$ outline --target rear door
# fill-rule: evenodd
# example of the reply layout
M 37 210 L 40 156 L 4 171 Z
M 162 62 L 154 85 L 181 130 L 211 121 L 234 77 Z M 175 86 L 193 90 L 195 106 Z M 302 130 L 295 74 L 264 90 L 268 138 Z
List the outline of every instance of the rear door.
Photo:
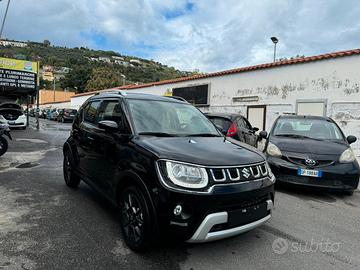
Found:
M 84 176 L 85 175 L 93 184 L 95 179 L 94 175 L 96 174 L 96 162 L 97 158 L 96 151 L 97 153 L 96 147 L 98 147 L 95 142 L 94 134 L 97 128 L 97 117 L 98 109 L 100 105 L 100 100 L 93 100 L 88 103 L 85 108 L 83 114 L 83 120 L 79 127 L 78 138 L 79 136 L 79 146 L 78 150 L 80 159 L 79 160 L 79 165 Z

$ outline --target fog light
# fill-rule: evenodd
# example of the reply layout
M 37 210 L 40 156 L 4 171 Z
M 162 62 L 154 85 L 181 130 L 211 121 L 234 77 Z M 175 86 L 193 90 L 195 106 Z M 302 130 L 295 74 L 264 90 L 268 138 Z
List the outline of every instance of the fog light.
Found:
M 174 208 L 173 212 L 175 216 L 179 216 L 182 212 L 182 206 L 180 205 L 178 205 Z

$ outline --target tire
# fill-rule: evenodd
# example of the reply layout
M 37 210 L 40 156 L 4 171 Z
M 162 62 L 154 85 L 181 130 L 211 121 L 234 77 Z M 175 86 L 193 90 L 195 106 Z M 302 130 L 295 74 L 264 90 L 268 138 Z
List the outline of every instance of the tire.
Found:
M 4 137 L 0 136 L 0 156 L 1 156 L 6 153 L 6 152 L 8 149 L 8 144 L 7 140 Z
M 150 203 L 143 192 L 135 186 L 128 186 L 123 190 L 121 194 L 119 203 L 120 215 L 120 222 L 122 233 L 124 237 L 125 241 L 129 248 L 136 252 L 143 252 L 147 250 L 152 244 L 153 230 L 153 226 L 154 222 L 149 209 Z
M 75 173 L 71 164 L 71 159 L 69 151 L 64 152 L 63 169 L 64 178 L 66 185 L 72 188 L 75 188 L 79 186 L 81 180 Z

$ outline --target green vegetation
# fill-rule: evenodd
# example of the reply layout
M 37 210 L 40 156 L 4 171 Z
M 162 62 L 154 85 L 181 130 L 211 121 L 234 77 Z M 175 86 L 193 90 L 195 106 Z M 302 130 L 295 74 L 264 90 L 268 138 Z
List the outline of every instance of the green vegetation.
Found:
M 44 43 L 28 42 L 28 47 L 0 47 L 0 57 L 6 57 L 15 58 L 32 61 L 40 61 L 41 66 L 49 65 L 56 67 L 67 67 L 71 70 L 55 84 L 57 88 L 76 90 L 76 92 L 81 92 L 102 89 L 123 85 L 123 79 L 122 75 L 126 75 L 126 84 L 137 83 L 144 83 L 175 78 L 192 75 L 194 73 L 180 71 L 157 62 L 130 56 L 125 56 L 115 52 L 111 51 L 94 50 L 82 47 L 69 48 L 56 46 L 52 46 L 49 40 L 44 40 Z M 45 81 L 41 79 L 40 85 L 43 87 L 52 88 L 52 82 Z M 95 61 L 100 57 L 108 57 L 111 62 L 99 61 Z M 140 64 L 136 63 L 129 63 L 133 59 L 140 61 Z M 117 64 L 113 56 L 118 57 Z

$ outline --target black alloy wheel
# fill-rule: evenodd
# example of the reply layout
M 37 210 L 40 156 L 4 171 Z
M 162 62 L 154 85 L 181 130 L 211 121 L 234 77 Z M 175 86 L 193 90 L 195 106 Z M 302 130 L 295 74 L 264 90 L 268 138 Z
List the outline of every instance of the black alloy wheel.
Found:
M 63 169 L 64 178 L 66 185 L 72 188 L 74 188 L 78 187 L 80 183 L 80 179 L 75 173 L 72 166 L 70 159 L 70 155 L 69 151 L 64 152 Z
M 120 208 L 120 220 L 122 232 L 124 236 L 126 244 L 135 252 L 143 252 L 149 247 L 150 243 L 149 239 L 151 234 L 150 232 L 151 222 L 150 223 L 151 218 L 149 212 L 147 201 L 142 191 L 134 186 L 128 186 L 122 193 L 119 204 Z

